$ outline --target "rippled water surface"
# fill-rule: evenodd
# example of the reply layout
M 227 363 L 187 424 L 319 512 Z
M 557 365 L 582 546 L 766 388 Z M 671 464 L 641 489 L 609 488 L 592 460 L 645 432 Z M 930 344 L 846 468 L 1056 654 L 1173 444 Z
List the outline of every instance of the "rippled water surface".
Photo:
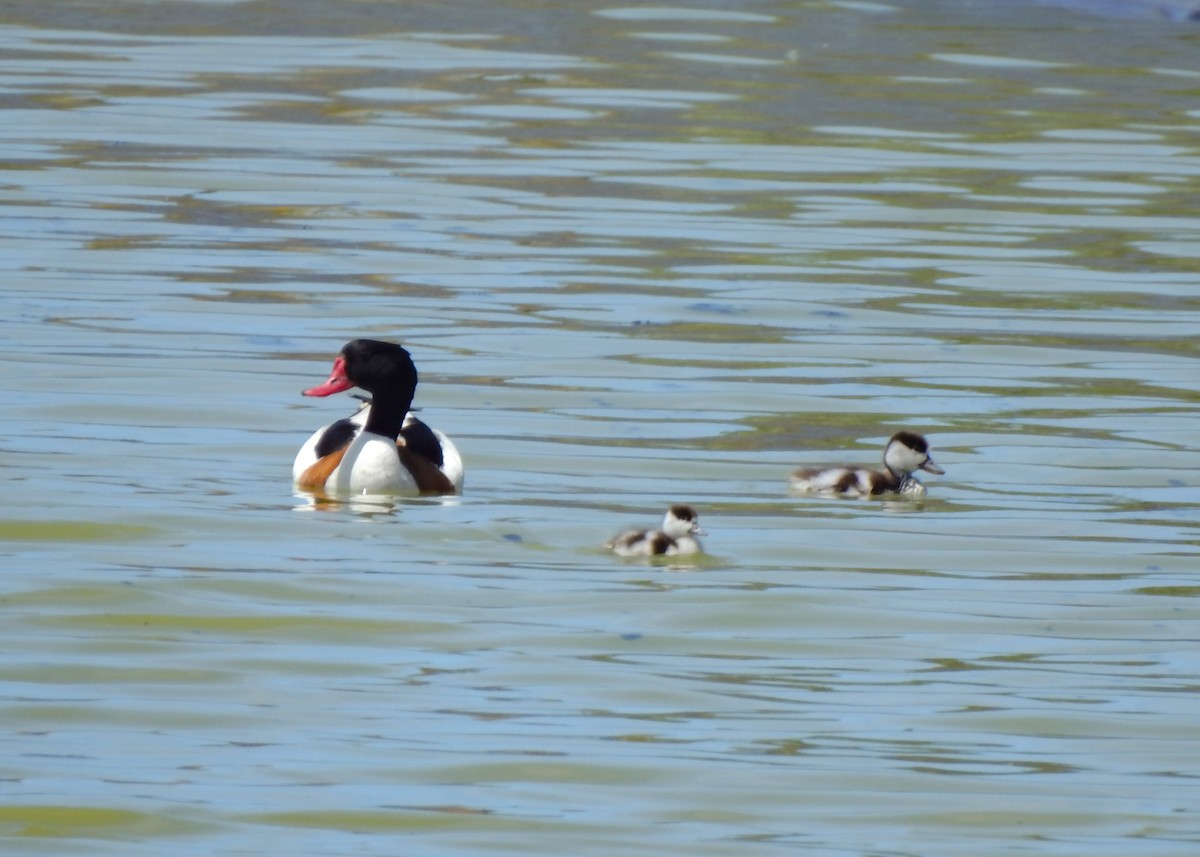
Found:
M 4 718 L 0 844 L 5 854 L 732 855 L 1192 857 L 1200 846 L 1197 617 L 1198 537 L 1200 26 L 1153 14 L 1131 19 L 1089 14 L 1085 4 L 761 2 L 715 4 L 255 2 L 97 3 L 7 3 L 0 12 L 0 233 L 3 272 L 0 705 Z M 405 342 L 421 369 L 420 414 L 455 439 L 468 464 L 462 497 L 332 505 L 292 493 L 290 459 L 309 432 L 351 410 L 349 398 L 303 399 L 344 341 L 362 335 Z M 925 501 L 835 501 L 789 494 L 786 475 L 797 464 L 872 463 L 898 428 L 927 433 L 946 476 L 928 476 Z M 654 524 L 673 500 L 699 507 L 709 555 L 683 566 L 620 562 L 598 547 L 619 528 Z

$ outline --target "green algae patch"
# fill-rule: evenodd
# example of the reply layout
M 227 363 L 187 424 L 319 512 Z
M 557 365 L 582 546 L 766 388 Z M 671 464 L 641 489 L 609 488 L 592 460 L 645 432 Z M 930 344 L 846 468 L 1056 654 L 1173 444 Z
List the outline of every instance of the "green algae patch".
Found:
M 83 521 L 53 521 L 47 520 L 25 521 L 11 521 L 0 521 L 0 541 L 72 542 L 122 541 L 148 537 L 156 532 L 152 527 L 130 524 L 119 524 Z
M 33 838 L 72 838 L 129 839 L 159 836 L 193 834 L 204 829 L 203 825 L 166 817 L 113 808 L 46 805 L 0 807 L 0 836 L 17 836 Z
M 293 828 L 332 830 L 354 833 L 416 833 L 449 830 L 492 832 L 505 831 L 548 831 L 558 829 L 555 824 L 527 819 L 506 818 L 485 809 L 460 806 L 438 807 L 399 807 L 394 810 L 383 809 L 375 811 L 302 811 L 253 814 L 242 818 L 246 822 Z

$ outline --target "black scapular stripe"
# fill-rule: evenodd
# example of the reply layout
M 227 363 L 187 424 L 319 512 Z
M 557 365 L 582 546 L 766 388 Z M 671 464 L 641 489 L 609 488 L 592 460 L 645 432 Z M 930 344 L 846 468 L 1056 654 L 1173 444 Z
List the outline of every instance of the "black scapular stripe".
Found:
M 402 428 L 400 433 L 408 448 L 431 461 L 439 468 L 444 464 L 441 445 L 431 428 L 415 417 Z
M 350 443 L 358 432 L 360 427 L 347 417 L 332 423 L 321 436 L 316 446 L 315 453 L 318 459 L 337 451 Z

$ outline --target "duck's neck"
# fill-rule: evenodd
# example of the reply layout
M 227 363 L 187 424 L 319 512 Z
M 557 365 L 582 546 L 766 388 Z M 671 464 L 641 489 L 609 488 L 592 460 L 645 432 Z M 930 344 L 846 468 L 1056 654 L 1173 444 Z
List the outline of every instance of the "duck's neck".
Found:
M 412 391 L 407 392 L 391 390 L 378 392 L 373 395 L 368 418 L 364 427 L 364 431 L 389 438 L 394 441 L 398 439 L 403 421 L 411 406 L 413 395 Z

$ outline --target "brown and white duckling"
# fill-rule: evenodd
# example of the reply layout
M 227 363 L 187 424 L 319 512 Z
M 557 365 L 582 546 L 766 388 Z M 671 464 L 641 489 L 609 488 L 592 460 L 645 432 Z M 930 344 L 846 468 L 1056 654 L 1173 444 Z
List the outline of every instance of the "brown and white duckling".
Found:
M 661 555 L 685 555 L 702 553 L 702 548 L 696 536 L 706 534 L 699 528 L 697 511 L 689 505 L 677 504 L 671 506 L 665 514 L 661 530 L 632 530 L 621 533 L 605 544 L 606 548 L 613 550 L 618 555 L 624 557 L 647 557 Z
M 944 470 L 934 463 L 930 455 L 928 442 L 922 435 L 902 430 L 891 437 L 885 449 L 883 458 L 884 470 L 843 466 L 798 469 L 791 475 L 791 485 L 794 490 L 807 493 L 822 493 L 855 496 L 875 496 L 884 494 L 923 495 L 927 489 L 912 475 L 917 469 L 944 475 Z
M 327 382 L 303 392 L 307 396 L 327 396 L 356 386 L 372 394 L 372 400 L 352 416 L 318 429 L 301 448 L 292 464 L 295 485 L 303 490 L 344 494 L 457 494 L 463 485 L 463 459 L 449 438 L 416 418 L 409 412 L 419 377 L 407 349 L 392 343 L 361 339 L 347 343 L 337 357 Z

